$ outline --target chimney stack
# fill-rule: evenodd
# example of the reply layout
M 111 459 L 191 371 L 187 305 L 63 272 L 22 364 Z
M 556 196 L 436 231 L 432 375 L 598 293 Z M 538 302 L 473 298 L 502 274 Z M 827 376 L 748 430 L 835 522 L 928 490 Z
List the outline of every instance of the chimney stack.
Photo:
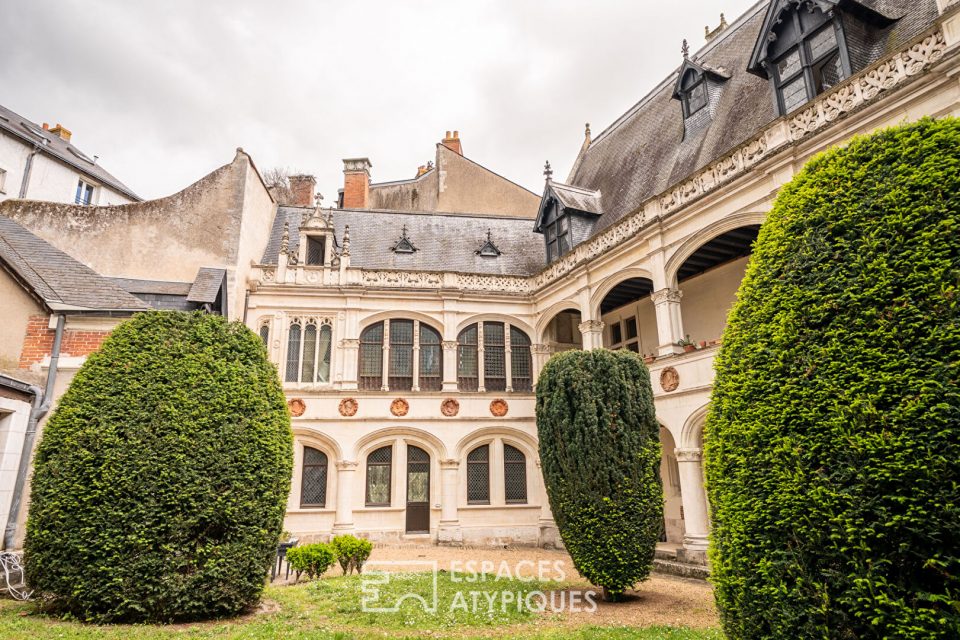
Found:
M 458 131 L 453 131 L 452 137 L 450 131 L 446 131 L 445 138 L 440 142 L 447 148 L 462 156 L 462 147 Z
M 370 170 L 372 165 L 368 158 L 350 158 L 343 160 L 344 166 L 344 185 L 342 197 L 342 208 L 366 209 L 369 205 Z
M 70 142 L 72 132 L 64 127 L 59 123 L 57 123 L 56 126 L 49 130 L 52 134 L 56 135 L 66 142 Z
M 288 179 L 292 197 L 291 205 L 305 207 L 313 206 L 314 194 L 316 186 L 316 177 L 306 174 L 290 175 Z

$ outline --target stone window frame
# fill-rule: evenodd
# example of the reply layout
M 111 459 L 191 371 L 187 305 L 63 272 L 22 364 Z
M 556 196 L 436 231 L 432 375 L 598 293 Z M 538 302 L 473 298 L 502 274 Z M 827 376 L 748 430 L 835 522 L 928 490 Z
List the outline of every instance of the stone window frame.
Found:
M 395 443 L 391 442 L 371 449 L 366 455 L 365 460 L 364 499 L 364 507 L 390 507 L 392 503 L 394 464 L 396 460 Z M 371 467 L 384 467 L 388 468 L 386 491 L 387 501 L 375 502 L 371 501 L 370 493 L 371 485 L 371 476 L 370 471 Z M 385 450 L 389 452 L 389 459 L 385 462 L 371 462 L 371 457 Z
M 460 508 L 476 509 L 531 506 L 530 495 L 537 496 L 536 477 L 539 471 L 530 465 L 536 464 L 537 457 L 535 447 L 511 435 L 494 432 L 471 439 L 461 450 L 461 472 L 458 479 Z M 487 467 L 488 501 L 471 500 L 469 489 L 469 457 L 473 452 L 488 446 Z M 508 446 L 523 455 L 523 460 L 508 464 L 523 464 L 523 498 L 508 499 L 506 450 Z
M 532 341 L 526 331 L 509 321 L 493 320 L 481 320 L 463 327 L 457 335 L 457 372 L 458 390 L 462 392 L 481 392 L 528 393 L 532 391 L 533 377 L 531 345 Z M 488 349 L 498 352 L 502 349 L 504 377 L 499 376 L 491 379 L 504 380 L 503 388 L 489 389 L 487 383 L 487 366 L 497 361 L 496 354 L 487 354 Z M 503 343 L 488 340 L 484 327 L 490 325 L 502 326 Z M 471 361 L 476 362 L 477 371 L 464 370 L 465 354 L 473 354 Z M 530 376 L 518 376 L 517 372 L 525 362 Z M 512 343 L 520 336 L 524 343 L 515 350 Z M 476 343 L 464 341 L 469 337 L 476 334 Z M 514 362 L 515 354 L 520 357 Z M 523 381 L 518 386 L 517 381 Z
M 302 447 L 300 482 L 300 508 L 321 509 L 325 509 L 328 497 L 329 480 L 330 457 L 327 453 L 318 447 L 305 444 Z M 323 467 L 323 501 L 318 503 L 309 503 L 304 501 L 304 494 L 307 474 L 309 469 Z M 323 456 L 323 463 L 313 463 L 307 464 L 306 459 L 308 450 L 316 452 Z
M 333 377 L 334 325 L 333 318 L 328 316 L 293 316 L 286 324 L 286 336 L 283 361 L 283 381 L 285 385 L 308 386 L 331 386 Z M 308 379 L 304 380 L 304 371 L 307 366 L 304 352 L 307 332 L 309 328 L 314 328 L 314 341 L 312 359 Z M 322 358 L 320 349 L 323 341 L 322 337 L 325 330 L 328 334 L 326 358 Z M 296 354 L 292 353 L 294 335 L 297 337 Z M 319 378 L 325 363 L 326 379 Z M 296 374 L 292 374 L 295 366 Z
M 398 317 L 385 319 L 367 326 L 360 332 L 358 356 L 358 383 L 361 390 L 400 391 L 418 392 L 423 391 L 437 392 L 442 390 L 443 380 L 443 335 L 441 330 L 429 323 L 413 318 Z M 392 352 L 399 346 L 405 349 L 409 346 L 411 354 L 412 376 L 398 376 L 396 369 L 398 360 Z M 380 349 L 379 386 L 374 376 L 364 376 L 363 372 L 367 357 L 376 358 L 374 349 L 365 349 L 364 345 L 371 346 L 378 344 Z M 390 330 L 391 323 L 412 323 L 412 343 L 405 342 L 401 344 L 395 341 Z M 435 352 L 437 358 L 438 376 L 420 376 L 429 352 L 422 346 L 427 344 L 430 352 Z M 411 386 L 392 384 L 390 380 L 406 379 L 411 378 Z M 379 340 L 365 340 L 366 337 L 380 331 Z M 425 334 L 435 341 L 424 341 Z

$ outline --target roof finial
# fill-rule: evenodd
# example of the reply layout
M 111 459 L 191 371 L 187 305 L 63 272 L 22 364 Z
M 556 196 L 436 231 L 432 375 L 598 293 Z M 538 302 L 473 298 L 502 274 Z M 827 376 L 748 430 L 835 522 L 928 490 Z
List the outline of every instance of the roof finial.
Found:
M 491 242 L 491 236 L 492 236 L 490 227 L 489 229 L 488 227 L 487 234 L 487 241 L 490 242 Z
M 686 59 L 689 57 L 689 45 L 687 40 L 683 38 L 681 51 L 682 51 L 683 58 Z
M 547 160 L 544 167 L 544 175 L 547 181 L 550 181 L 552 177 L 553 171 L 550 164 L 549 160 Z
M 323 195 L 319 192 L 317 192 L 314 197 L 316 204 L 317 208 L 320 208 L 322 204 L 323 199 Z
M 590 125 L 591 124 L 587 123 L 585 125 L 585 135 L 588 139 L 591 135 L 591 132 Z
M 343 244 L 341 252 L 341 256 L 350 256 L 350 229 L 349 225 L 346 225 L 344 230 L 343 239 Z
M 287 253 L 289 246 L 289 221 L 285 221 L 284 224 L 283 233 L 280 245 L 280 253 Z

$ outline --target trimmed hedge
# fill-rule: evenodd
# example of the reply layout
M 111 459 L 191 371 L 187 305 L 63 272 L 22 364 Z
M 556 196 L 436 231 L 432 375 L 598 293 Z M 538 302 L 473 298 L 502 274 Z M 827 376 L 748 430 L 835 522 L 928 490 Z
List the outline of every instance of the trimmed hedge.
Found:
M 706 433 L 707 480 L 713 518 L 712 574 L 724 627 L 729 638 L 960 638 L 960 333 L 960 121 L 945 118 L 886 130 L 815 158 L 781 193 L 761 232 L 724 335 Z
M 639 356 L 627 351 L 568 351 L 552 357 L 544 367 L 536 386 L 536 413 L 541 463 L 551 509 L 565 546 L 579 572 L 593 584 L 603 587 L 606 599 L 616 599 L 626 589 L 648 577 L 662 528 L 663 492 L 660 471 L 659 425 L 655 417 L 649 373 Z
M 115 329 L 99 350 L 86 360 L 46 426 L 36 454 L 25 549 L 27 578 L 32 586 L 81 619 L 101 621 L 164 621 L 232 615 L 257 602 L 281 532 L 292 469 L 292 436 L 289 417 L 276 369 L 267 359 L 261 340 L 243 325 L 202 313 L 151 312 L 137 315 Z
M 289 564 L 296 572 L 296 582 L 300 577 L 301 573 L 306 572 L 311 580 L 322 575 L 337 561 L 337 554 L 331 545 L 323 543 L 315 543 L 289 549 L 286 553 L 286 557 Z
M 331 545 L 335 552 L 344 575 L 351 574 L 355 570 L 360 574 L 364 565 L 372 552 L 373 546 L 369 540 L 356 537 L 352 535 L 340 535 L 332 538 Z

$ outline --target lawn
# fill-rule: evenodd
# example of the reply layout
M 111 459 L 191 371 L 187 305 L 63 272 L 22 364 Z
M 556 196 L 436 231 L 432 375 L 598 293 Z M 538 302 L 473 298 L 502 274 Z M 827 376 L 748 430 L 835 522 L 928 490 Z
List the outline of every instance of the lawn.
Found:
M 628 627 L 609 624 L 610 615 L 598 616 L 600 623 L 590 621 L 590 611 L 574 616 L 563 613 L 537 611 L 544 600 L 535 592 L 543 592 L 556 603 L 570 604 L 568 588 L 582 589 L 573 585 L 511 579 L 464 581 L 464 576 L 442 572 L 437 577 L 437 598 L 433 599 L 433 574 L 391 574 L 384 584 L 362 583 L 358 576 L 329 578 L 291 586 L 270 586 L 266 590 L 260 611 L 231 620 L 161 626 L 155 625 L 86 625 L 49 616 L 39 611 L 36 604 L 0 600 L 0 638 L 61 638 L 66 640 L 143 638 L 147 639 L 188 638 L 286 639 L 419 638 L 507 637 L 552 640 L 600 638 L 610 640 L 720 640 L 723 636 L 718 630 L 663 626 Z M 407 595 L 396 611 L 364 612 L 363 600 L 368 597 L 368 607 L 388 608 Z M 635 607 L 643 604 L 641 597 L 636 602 L 602 606 Z M 415 596 L 422 598 L 433 611 L 428 612 Z M 579 602 L 586 609 L 590 604 Z

